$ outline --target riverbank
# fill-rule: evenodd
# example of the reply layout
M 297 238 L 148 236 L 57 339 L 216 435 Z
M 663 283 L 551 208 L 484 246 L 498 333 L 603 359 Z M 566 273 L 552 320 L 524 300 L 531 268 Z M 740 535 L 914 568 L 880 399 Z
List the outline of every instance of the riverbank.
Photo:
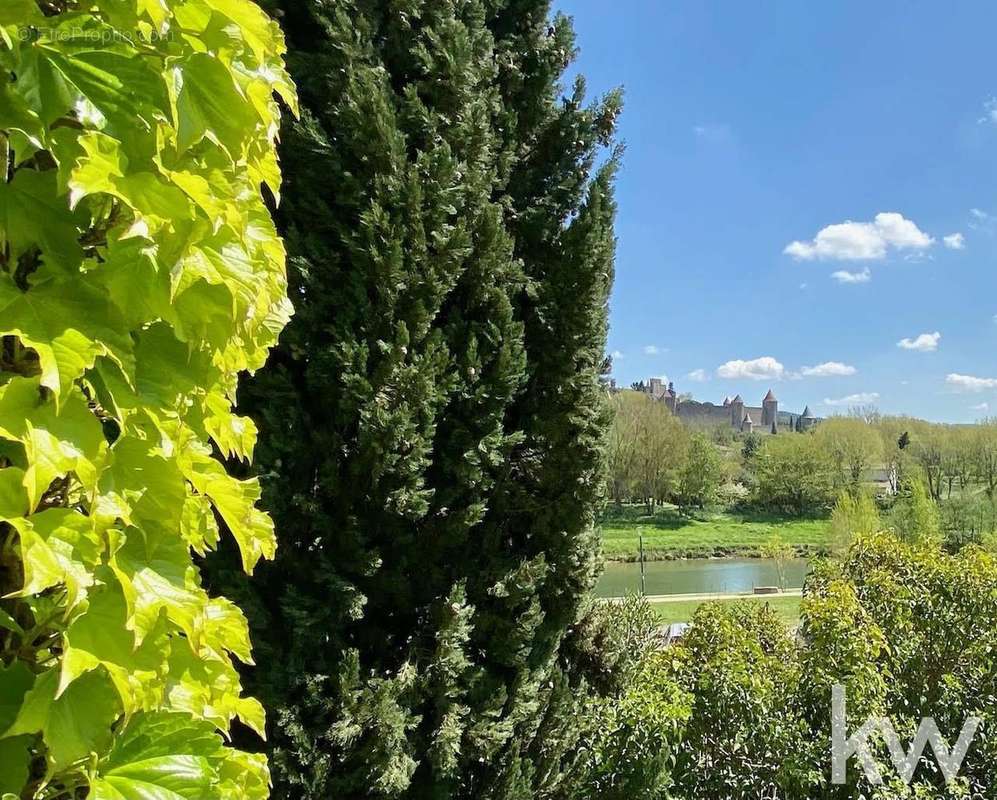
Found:
M 621 508 L 609 507 L 601 522 L 603 552 L 606 559 L 612 561 L 637 561 L 640 556 L 640 537 L 643 533 L 645 559 L 650 561 L 689 558 L 755 558 L 763 556 L 765 547 L 776 534 L 803 559 L 827 552 L 830 539 L 830 520 L 826 518 L 802 518 L 771 515 L 704 512 L 688 515 L 671 506 L 660 507 L 649 515 L 643 506 L 625 506 Z
M 810 563 L 803 559 L 788 559 L 780 564 L 772 559 L 729 558 L 725 559 L 706 559 L 660 560 L 645 563 L 642 576 L 641 564 L 633 562 L 607 562 L 595 590 L 596 596 L 610 598 L 643 593 L 649 596 L 664 595 L 692 598 L 709 599 L 721 596 L 752 595 L 757 588 L 782 586 L 795 589 L 804 586 Z
M 801 596 L 779 595 L 773 596 L 741 597 L 737 596 L 707 601 L 726 603 L 742 602 L 768 605 L 788 627 L 793 627 L 799 624 Z M 652 606 L 661 619 L 663 623 L 668 624 L 679 622 L 688 622 L 692 620 L 699 606 L 704 602 L 700 600 L 687 600 L 675 601 L 669 600 L 652 602 Z

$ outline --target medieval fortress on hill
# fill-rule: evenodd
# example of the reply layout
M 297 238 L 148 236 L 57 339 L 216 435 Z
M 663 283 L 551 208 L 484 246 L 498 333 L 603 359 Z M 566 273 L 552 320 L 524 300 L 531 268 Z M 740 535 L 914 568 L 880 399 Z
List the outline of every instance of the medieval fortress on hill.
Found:
M 760 407 L 746 406 L 740 394 L 732 398 L 725 398 L 722 405 L 680 398 L 676 393 L 673 382 L 666 384 L 659 378 L 651 378 L 643 387 L 644 392 L 656 400 L 663 402 L 676 416 L 693 424 L 712 426 L 728 425 L 734 429 L 745 433 L 758 432 L 762 433 L 801 432 L 809 430 L 817 424 L 818 420 L 811 412 L 808 405 L 800 415 L 779 410 L 779 402 L 770 389 L 763 399 Z

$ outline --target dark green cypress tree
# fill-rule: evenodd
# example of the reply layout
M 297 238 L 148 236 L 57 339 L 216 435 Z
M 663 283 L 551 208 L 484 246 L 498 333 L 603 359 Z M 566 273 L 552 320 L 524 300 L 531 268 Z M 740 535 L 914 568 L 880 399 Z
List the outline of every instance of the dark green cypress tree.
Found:
M 277 561 L 241 590 L 253 623 L 258 667 L 248 681 L 270 708 L 276 798 L 528 798 L 554 793 L 570 759 L 571 724 L 580 691 L 565 642 L 597 573 L 594 514 L 602 492 L 602 438 L 606 422 L 601 383 L 614 252 L 612 183 L 616 155 L 596 170 L 597 153 L 610 143 L 619 102 L 616 96 L 586 108 L 580 80 L 565 99 L 558 82 L 574 54 L 571 27 L 541 0 L 272 0 L 271 9 L 284 23 L 303 109 L 302 120 L 284 125 L 282 155 L 286 182 L 279 220 L 288 245 L 295 316 L 268 368 L 240 390 L 240 408 L 257 418 L 264 433 L 256 454 L 281 545 Z M 210 566 L 217 586 L 235 579 L 220 562 Z

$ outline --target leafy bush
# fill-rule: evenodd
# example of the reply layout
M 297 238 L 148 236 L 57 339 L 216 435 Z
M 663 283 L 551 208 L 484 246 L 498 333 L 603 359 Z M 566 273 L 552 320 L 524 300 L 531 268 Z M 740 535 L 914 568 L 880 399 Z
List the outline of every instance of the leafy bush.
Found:
M 903 540 L 910 542 L 940 543 L 942 537 L 940 512 L 937 504 L 930 494 L 924 482 L 917 478 L 912 478 L 905 485 L 902 496 L 894 505 L 891 520 L 894 529 Z
M 729 481 L 722 484 L 717 490 L 715 499 L 718 507 L 724 511 L 733 511 L 741 509 L 747 505 L 751 497 L 751 492 L 744 484 L 737 482 Z
M 832 534 L 832 545 L 836 553 L 845 553 L 856 537 L 871 535 L 881 530 L 883 526 L 876 503 L 870 493 L 860 489 L 842 492 L 832 512 L 831 522 Z
M 759 507 L 769 510 L 800 515 L 825 510 L 833 503 L 835 481 L 833 464 L 829 455 L 814 435 L 769 436 L 755 460 L 756 493 L 755 502 Z
M 808 729 L 793 699 L 800 673 L 792 640 L 776 613 L 764 605 L 745 603 L 724 604 L 712 603 L 701 606 L 671 668 L 672 679 L 691 696 L 691 713 L 677 745 L 673 797 L 724 798 L 784 797 L 784 792 L 795 791 L 794 797 L 803 798 L 812 781 L 805 756 L 816 748 L 808 743 Z
M 992 501 L 987 498 L 985 494 L 967 494 L 944 500 L 939 506 L 943 534 L 946 548 L 954 552 L 970 544 L 980 544 L 989 540 L 997 529 L 997 509 Z
M 575 748 L 580 757 L 555 796 L 567 800 L 621 800 L 636 797 L 652 800 L 668 796 L 675 743 L 689 715 L 690 698 L 674 679 L 669 654 L 661 650 L 659 634 L 660 619 L 644 598 L 632 595 L 620 603 L 600 603 L 588 617 L 590 658 L 572 658 L 574 664 L 602 665 L 597 672 L 589 666 L 584 687 L 590 691 L 573 722 L 580 734 Z
M 281 182 L 273 145 L 279 110 L 273 92 L 292 105 L 295 97 L 281 65 L 282 41 L 278 27 L 247 0 L 180 0 L 128 3 L 112 0 L 44 3 L 44 16 L 33 0 L 5 0 L 0 9 L 0 146 L 5 168 L 0 190 L 0 596 L 0 795 L 51 800 L 155 797 L 258 800 L 269 793 L 265 758 L 223 746 L 223 738 L 235 718 L 262 733 L 265 715 L 258 701 L 243 697 L 232 659 L 250 661 L 248 626 L 238 607 L 202 590 L 193 556 L 216 546 L 223 526 L 237 539 L 246 571 L 275 550 L 272 522 L 255 507 L 260 486 L 230 477 L 216 456 L 249 459 L 257 430 L 232 410 L 237 374 L 259 368 L 289 316 L 283 250 L 259 191 L 262 183 L 276 196 Z
M 678 498 L 680 505 L 703 508 L 713 503 L 718 489 L 723 479 L 723 463 L 716 447 L 704 433 L 696 433 L 691 438 L 685 460 L 680 469 L 679 476 Z
M 810 643 L 804 673 L 810 676 L 809 702 L 821 712 L 814 718 L 826 721 L 827 696 L 834 681 L 848 685 L 849 716 L 858 721 L 871 714 L 888 715 L 903 740 L 910 741 L 923 716 L 933 717 L 951 745 L 968 716 L 975 715 L 983 720 L 962 769 L 960 782 L 969 790 L 966 796 L 991 796 L 997 785 L 993 769 L 997 753 L 993 724 L 997 714 L 997 666 L 992 655 L 997 645 L 997 557 L 972 546 L 950 556 L 928 540 L 907 544 L 886 533 L 859 539 L 841 566 L 827 565 L 815 572 L 803 605 L 804 633 Z M 944 782 L 929 752 L 915 775 L 915 789 L 935 791 L 929 796 L 957 796 L 956 786 L 949 787 L 952 795 L 944 795 Z M 884 774 L 891 774 L 893 766 L 885 765 Z M 852 778 L 860 770 L 852 764 Z
M 906 798 L 992 796 L 997 784 L 992 767 L 997 759 L 997 666 L 992 655 L 997 646 L 997 556 L 971 546 L 951 556 L 926 539 L 907 544 L 888 532 L 859 536 L 841 561 L 819 561 L 808 581 L 802 606 L 800 635 L 795 639 L 766 607 L 747 604 L 704 604 L 682 644 L 646 660 L 635 689 L 678 701 L 662 727 L 668 736 L 652 743 L 674 758 L 669 796 L 713 800 L 767 797 L 783 800 L 866 797 L 888 800 Z M 930 750 L 921 758 L 910 788 L 899 783 L 885 745 L 872 739 L 872 755 L 887 780 L 883 787 L 872 787 L 854 758 L 850 761 L 846 785 L 830 784 L 831 695 L 834 684 L 846 689 L 850 734 L 869 716 L 889 717 L 902 741 L 911 742 L 923 717 L 933 717 L 951 746 L 969 715 L 982 719 L 957 781 L 947 786 Z M 629 733 L 620 727 L 618 749 L 603 752 L 624 753 Z M 605 766 L 606 773 L 626 772 L 627 764 Z

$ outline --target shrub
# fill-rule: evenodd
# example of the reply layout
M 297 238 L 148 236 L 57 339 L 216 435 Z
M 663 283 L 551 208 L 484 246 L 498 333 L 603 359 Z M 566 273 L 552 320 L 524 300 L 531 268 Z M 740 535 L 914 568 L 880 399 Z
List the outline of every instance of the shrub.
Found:
M 605 665 L 602 670 L 603 680 L 588 682 L 600 692 L 591 695 L 582 714 L 574 720 L 581 732 L 576 749 L 580 756 L 576 769 L 556 796 L 568 800 L 624 800 L 635 797 L 653 800 L 667 796 L 674 756 L 674 744 L 689 715 L 690 698 L 676 680 L 670 656 L 662 651 L 658 631 L 661 620 L 644 598 L 632 596 L 619 603 L 603 603 L 593 612 L 594 627 L 603 634 L 591 640 Z
M 756 492 L 755 503 L 765 509 L 800 515 L 824 510 L 830 505 L 834 496 L 834 468 L 830 458 L 813 435 L 769 436 L 755 461 Z
M 870 535 L 882 529 L 882 522 L 875 501 L 868 492 L 858 490 L 842 492 L 832 512 L 831 523 L 831 532 L 832 546 L 838 555 L 846 552 L 856 537 Z
M 792 640 L 774 612 L 764 605 L 739 603 L 731 604 L 704 604 L 695 616 L 688 635 L 670 661 L 671 675 L 691 698 L 691 712 L 677 742 L 673 797 L 736 798 L 781 797 L 790 790 L 801 799 L 810 779 L 806 756 L 813 748 L 807 744 L 807 728 L 793 699 L 799 673 Z
M 674 757 L 669 796 L 713 800 L 776 798 L 784 800 L 866 797 L 888 800 L 907 798 L 992 796 L 997 784 L 993 771 L 997 742 L 990 724 L 997 714 L 997 669 L 992 654 L 997 647 L 997 556 L 969 546 L 953 557 L 929 542 L 905 543 L 889 532 L 859 536 L 841 560 L 817 562 L 807 585 L 801 609 L 801 631 L 795 639 L 766 607 L 753 604 L 704 604 L 682 643 L 645 660 L 639 689 L 676 701 L 660 726 L 667 734 L 650 745 Z M 846 689 L 850 733 L 869 716 L 888 716 L 902 740 L 911 741 L 923 717 L 932 716 L 951 746 L 968 716 L 982 718 L 957 782 L 947 786 L 929 750 L 920 761 L 909 789 L 896 779 L 887 749 L 873 739 L 872 755 L 888 782 L 882 788 L 870 786 L 855 758 L 850 761 L 846 785 L 830 785 L 831 693 L 836 684 Z M 626 772 L 626 765 L 606 765 L 609 775 Z M 619 743 L 629 742 L 627 729 L 619 728 Z M 605 753 L 625 753 L 623 745 Z
M 908 481 L 902 498 L 894 507 L 892 521 L 897 534 L 907 542 L 941 543 L 941 521 L 937 503 L 932 499 L 924 482 L 918 478 L 913 478 Z
M 714 502 L 717 491 L 723 478 L 723 464 L 716 447 L 704 433 L 696 433 L 691 437 L 685 460 L 680 469 L 679 476 L 679 491 L 678 495 L 680 506 L 703 508 Z
M 716 503 L 721 510 L 726 511 L 734 511 L 743 508 L 749 501 L 751 496 L 751 492 L 744 484 L 737 482 L 726 482 L 718 488 L 716 495 Z

